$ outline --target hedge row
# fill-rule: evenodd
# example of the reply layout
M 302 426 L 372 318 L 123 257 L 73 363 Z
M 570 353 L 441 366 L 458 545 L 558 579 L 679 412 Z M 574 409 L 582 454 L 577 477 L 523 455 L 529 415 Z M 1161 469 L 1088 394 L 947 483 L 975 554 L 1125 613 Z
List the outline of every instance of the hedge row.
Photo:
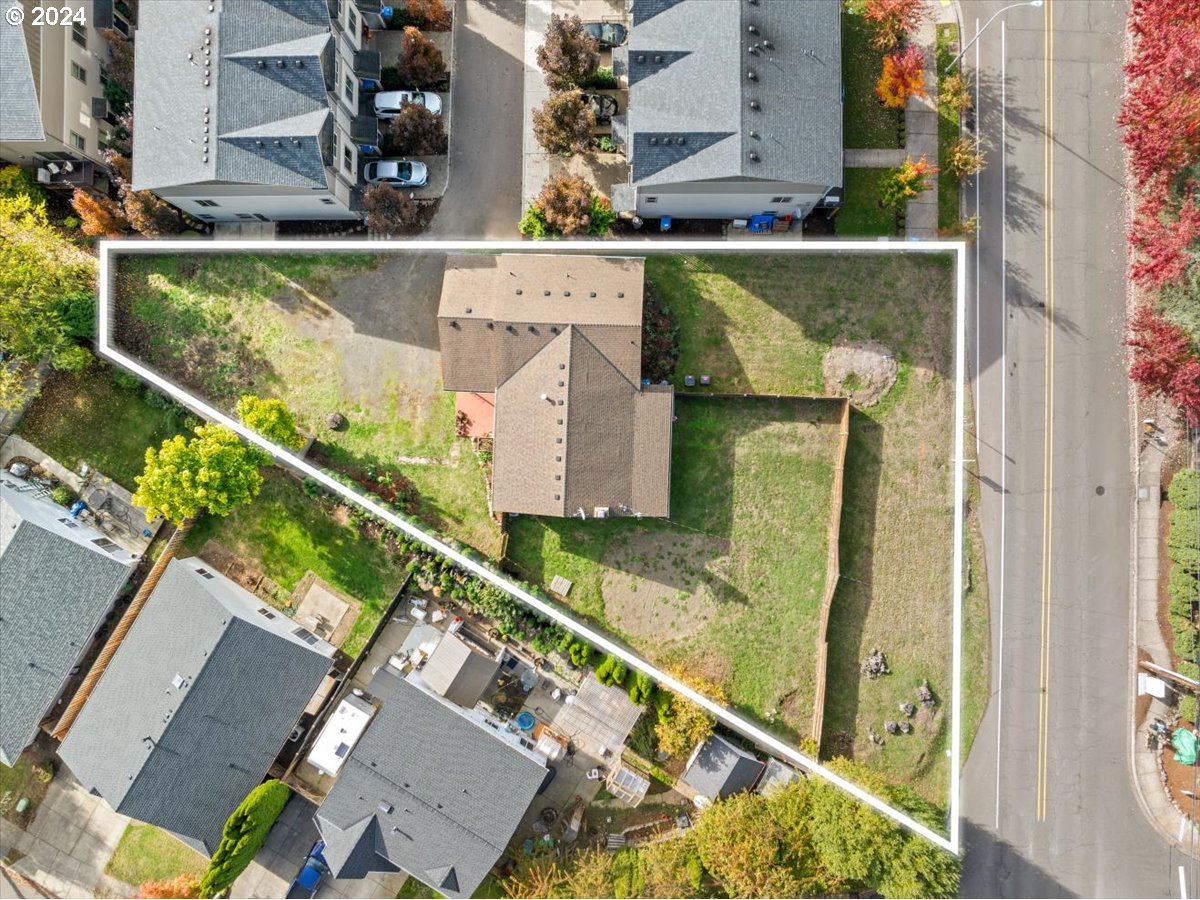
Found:
M 1179 673 L 1192 678 L 1200 678 L 1200 633 L 1195 622 L 1195 615 L 1200 596 L 1200 491 L 1200 470 L 1179 471 L 1172 479 L 1168 494 L 1174 508 L 1171 514 L 1167 542 L 1171 565 L 1168 584 L 1169 618 L 1174 635 L 1174 648 L 1179 660 Z M 1181 718 L 1195 723 L 1200 712 L 1200 702 L 1194 694 L 1180 698 L 1179 710 Z

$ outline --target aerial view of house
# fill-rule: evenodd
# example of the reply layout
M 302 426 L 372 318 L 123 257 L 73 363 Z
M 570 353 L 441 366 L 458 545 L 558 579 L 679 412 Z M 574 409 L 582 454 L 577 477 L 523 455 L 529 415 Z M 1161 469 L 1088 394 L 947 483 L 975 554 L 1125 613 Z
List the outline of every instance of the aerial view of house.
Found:
M 259 600 L 223 576 L 209 571 L 200 560 L 172 560 L 149 600 L 60 747 L 60 757 L 78 780 L 121 814 L 164 828 L 208 854 L 214 853 L 229 815 L 265 776 L 331 666 L 332 646 L 262 605 Z

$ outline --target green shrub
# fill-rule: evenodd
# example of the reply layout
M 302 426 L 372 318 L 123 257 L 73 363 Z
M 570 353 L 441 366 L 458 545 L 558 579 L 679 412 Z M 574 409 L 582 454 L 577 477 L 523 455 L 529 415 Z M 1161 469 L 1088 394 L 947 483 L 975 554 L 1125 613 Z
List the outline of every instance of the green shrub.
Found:
M 1178 665 L 1177 669 L 1178 673 L 1194 680 L 1200 680 L 1200 664 L 1190 660 L 1181 660 Z
M 613 892 L 612 896 L 617 900 L 641 897 L 644 887 L 644 881 L 640 863 L 639 852 L 634 848 L 625 848 L 616 853 L 612 862 Z
M 1188 722 L 1195 724 L 1200 713 L 1200 702 L 1196 696 L 1191 694 L 1180 697 L 1178 707 L 1180 717 Z
M 117 368 L 112 369 L 112 381 L 120 388 L 130 390 L 136 389 L 142 387 L 142 382 L 139 377 L 123 369 Z
M 1176 564 L 1171 567 L 1169 576 L 1168 591 L 1171 601 L 1171 615 L 1179 615 L 1190 619 L 1194 603 L 1200 600 L 1200 583 L 1195 575 L 1180 565 Z
M 538 240 L 558 237 L 557 233 L 548 225 L 544 213 L 540 207 L 531 204 L 526 210 L 518 225 L 518 229 L 521 234 L 532 239 Z
M 590 222 L 588 228 L 588 234 L 592 236 L 604 236 L 610 233 L 616 217 L 608 198 L 593 191 L 590 200 Z
M 272 826 L 284 808 L 291 794 L 290 789 L 279 780 L 269 780 L 255 788 L 233 812 L 225 825 L 220 843 L 201 882 L 200 893 L 202 897 L 214 897 L 228 890 L 237 878 L 248 866 L 264 843 Z
M 619 85 L 618 81 L 611 67 L 600 67 L 593 73 L 577 82 L 578 86 L 582 88 L 596 90 L 616 89 Z
M 640 705 L 645 703 L 650 697 L 654 689 L 654 682 L 647 674 L 641 671 L 637 671 L 629 682 L 627 690 L 631 702 Z
M 570 661 L 576 668 L 583 668 L 590 664 L 593 649 L 588 643 L 581 641 L 576 641 L 570 645 L 569 652 Z
M 623 686 L 627 676 L 627 668 L 624 663 L 618 660 L 615 664 L 611 676 L 611 683 L 618 686 Z
M 1169 544 L 1185 547 L 1196 547 L 1200 542 L 1200 508 L 1177 506 L 1170 514 Z
M 618 661 L 611 655 L 606 655 L 604 659 L 598 664 L 595 670 L 595 676 L 600 683 L 604 685 L 609 685 L 613 684 L 613 673 Z
M 1186 630 L 1176 631 L 1174 646 L 1176 654 L 1183 660 L 1195 660 L 1197 656 L 1197 650 L 1200 645 L 1200 637 L 1195 628 L 1189 626 Z
M 64 486 L 60 485 L 51 490 L 51 499 L 56 503 L 62 506 L 68 506 L 74 501 L 74 495 L 71 490 Z
M 1186 469 L 1174 474 L 1168 492 L 1168 497 L 1177 508 L 1200 509 L 1200 470 L 1192 469 Z

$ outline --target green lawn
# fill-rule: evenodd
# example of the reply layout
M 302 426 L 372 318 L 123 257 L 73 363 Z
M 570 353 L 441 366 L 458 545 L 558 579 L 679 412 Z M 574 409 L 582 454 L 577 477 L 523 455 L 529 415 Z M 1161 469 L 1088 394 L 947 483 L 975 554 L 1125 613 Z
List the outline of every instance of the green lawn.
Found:
M 961 230 L 961 206 L 959 196 L 959 180 L 943 166 L 949 146 L 960 137 L 959 112 L 939 104 L 938 146 L 939 150 L 939 163 L 942 167 L 938 174 L 938 226 L 940 231 L 957 235 Z M 958 40 L 958 26 L 954 23 L 942 23 L 937 25 L 937 69 L 940 74 L 952 60 L 951 43 Z
M 145 388 L 118 386 L 109 367 L 98 364 L 80 374 L 63 373 L 52 376 L 19 425 L 17 433 L 66 466 L 77 470 L 80 463 L 86 462 L 131 491 L 136 488 L 134 477 L 142 472 L 145 450 L 178 433 L 183 429 L 179 407 L 148 402 Z
M 352 657 L 357 654 L 405 578 L 402 562 L 390 556 L 381 546 L 363 537 L 354 525 L 336 520 L 319 503 L 305 495 L 299 482 L 275 469 L 269 472 L 259 496 L 249 505 L 237 508 L 227 519 L 205 516 L 196 523 L 184 546 L 196 554 L 210 538 L 247 560 L 260 562 L 267 575 L 290 591 L 308 570 L 363 603 L 361 613 L 341 648 Z
M 429 357 L 429 349 L 378 336 L 376 329 L 390 334 L 388 323 L 360 321 L 344 311 L 357 295 L 373 295 L 380 290 L 376 270 L 396 259 L 362 254 L 141 256 L 120 261 L 116 338 L 135 355 L 230 411 L 240 393 L 251 392 L 284 400 L 337 465 L 366 470 L 399 472 L 412 482 L 420 498 L 410 512 L 435 529 L 491 555 L 499 550 L 499 530 L 487 513 L 485 476 L 467 441 L 455 438 L 453 395 L 440 390 L 435 359 L 425 369 L 434 373 L 419 384 L 410 383 L 412 359 Z M 349 420 L 343 432 L 324 427 L 324 416 L 338 410 Z M 398 321 L 421 312 L 408 313 L 397 298 L 394 306 L 380 306 Z M 366 287 L 354 279 L 373 279 Z
M 814 684 L 814 654 L 818 611 L 825 578 L 828 519 L 837 446 L 837 406 L 831 403 L 678 397 L 673 441 L 671 521 L 629 520 L 586 521 L 519 517 L 510 524 L 509 559 L 529 578 L 545 584 L 560 573 L 575 582 L 566 603 L 619 636 L 660 665 L 678 665 L 723 684 L 733 705 L 795 739 L 809 732 Z
M 186 873 L 201 876 L 207 869 L 208 861 L 168 832 L 152 825 L 131 823 L 127 827 L 104 871 L 109 876 L 136 886 L 148 881 L 166 881 Z
M 859 7 L 861 3 L 847 2 L 842 14 L 842 76 L 844 91 L 843 120 L 843 146 L 852 149 L 895 149 L 903 146 L 898 129 L 903 110 L 886 109 L 879 101 L 875 91 L 876 84 L 881 74 L 883 53 L 871 46 L 869 29 L 861 14 L 851 11 Z
M 843 207 L 838 210 L 834 221 L 837 235 L 843 237 L 859 237 L 894 236 L 897 232 L 895 215 L 891 210 L 885 209 L 879 203 L 879 181 L 885 170 L 866 168 L 846 168 L 843 173 L 844 187 Z
M 23 827 L 28 826 L 47 793 L 53 774 L 52 764 L 39 749 L 40 744 L 24 751 L 16 760 L 14 766 L 10 767 L 0 764 L 0 816 Z M 24 813 L 18 813 L 15 808 L 21 799 L 26 799 L 30 802 Z
M 712 374 L 715 391 L 809 394 L 823 390 L 822 356 L 836 339 L 876 339 L 896 353 L 899 379 L 880 404 L 852 415 L 840 547 L 843 573 L 831 615 L 828 689 L 824 733 L 825 755 L 853 754 L 899 781 L 907 781 L 932 800 L 944 803 L 948 772 L 942 748 L 947 720 L 944 710 L 918 722 L 915 736 L 890 739 L 882 750 L 875 750 L 865 736 L 870 725 L 878 731 L 925 677 L 937 695 L 949 700 L 952 538 L 953 316 L 953 260 L 949 255 L 806 255 L 650 257 L 646 270 L 679 320 L 681 345 L 680 374 Z M 981 578 L 974 585 L 967 623 L 983 638 L 967 644 L 986 650 L 986 589 Z M 965 681 L 964 710 L 979 715 L 987 695 L 986 662 L 968 659 L 983 675 Z M 884 651 L 894 674 L 874 682 L 860 678 L 859 663 L 873 646 Z

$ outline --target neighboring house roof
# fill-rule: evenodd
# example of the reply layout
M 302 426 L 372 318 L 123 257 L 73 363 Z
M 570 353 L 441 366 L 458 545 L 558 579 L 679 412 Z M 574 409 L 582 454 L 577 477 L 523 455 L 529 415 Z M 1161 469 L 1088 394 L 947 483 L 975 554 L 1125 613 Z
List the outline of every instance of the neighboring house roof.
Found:
M 773 758 L 768 758 L 762 775 L 754 789 L 757 793 L 768 795 L 792 783 L 800 781 L 803 776 L 795 769 Z
M 499 858 L 546 775 L 545 765 L 535 754 L 523 752 L 469 714 L 384 667 L 377 672 L 368 690 L 383 705 L 351 755 L 315 817 L 326 846 L 324 855 L 336 878 L 361 878 L 372 872 L 403 870 L 447 897 L 470 897 Z
M 0 141 L 41 141 L 45 139 L 38 100 L 26 39 L 26 28 L 20 26 L 14 27 L 5 23 L 0 28 Z M 22 10 L 21 0 L 0 0 L 5 15 L 12 9 Z
M 97 791 L 119 813 L 160 826 L 213 853 L 229 814 L 262 779 L 331 666 L 332 647 L 268 608 L 235 583 L 206 569 L 199 559 L 172 560 L 61 746 L 59 755 L 86 788 Z
M 64 508 L 37 493 L 38 489 L 4 472 L 0 473 L 0 762 L 11 766 L 21 751 L 33 741 L 39 724 L 55 703 L 67 678 L 133 570 L 137 558 L 108 541 L 101 532 L 69 518 Z
M 841 5 L 837 0 L 635 0 L 629 45 L 620 54 L 630 85 L 625 134 L 633 184 L 665 184 L 735 178 L 829 186 L 842 182 Z
M 474 707 L 497 676 L 500 666 L 499 659 L 474 650 L 454 634 L 446 633 L 421 670 L 420 675 L 424 682 L 435 692 L 462 707 L 469 709 Z
M 667 515 L 669 511 L 670 455 L 674 394 L 668 386 L 643 386 L 640 378 L 644 260 L 606 257 L 503 254 L 490 256 L 449 255 L 438 314 L 444 384 L 447 390 L 495 392 L 493 507 L 500 511 L 545 515 L 593 515 L 597 508 L 609 508 L 613 514 Z
M 332 137 L 332 116 L 327 86 L 332 77 L 334 47 L 328 10 L 323 0 L 215 0 L 215 11 L 209 12 L 209 0 L 176 0 L 170 3 L 149 3 L 139 13 L 134 90 L 139 122 L 134 135 L 134 187 L 153 190 L 203 183 L 241 183 L 300 188 L 327 188 L 324 151 Z
M 693 788 L 700 795 L 713 800 L 722 799 L 753 787 L 765 767 L 756 757 L 736 747 L 719 735 L 712 735 L 696 750 L 681 779 Z

